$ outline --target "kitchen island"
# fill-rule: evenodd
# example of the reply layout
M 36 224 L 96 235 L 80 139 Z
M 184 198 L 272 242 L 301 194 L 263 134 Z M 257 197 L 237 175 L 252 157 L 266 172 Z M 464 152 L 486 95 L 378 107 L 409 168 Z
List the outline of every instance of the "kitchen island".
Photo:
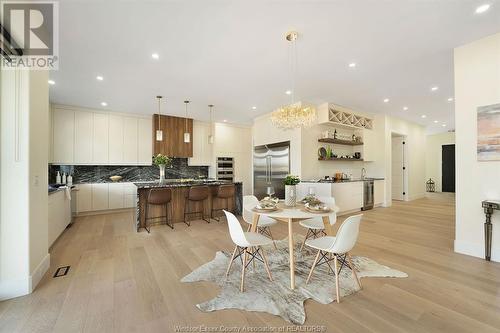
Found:
M 137 231 L 145 227 L 145 214 L 147 199 L 150 190 L 154 188 L 170 188 L 172 191 L 172 196 L 171 205 L 168 206 L 171 211 L 171 219 L 172 223 L 184 222 L 184 210 L 187 192 L 191 186 L 200 186 L 204 185 L 208 186 L 210 190 L 210 194 L 205 203 L 204 216 L 210 216 L 212 207 L 216 208 L 220 208 L 222 203 L 219 199 L 215 198 L 217 189 L 219 185 L 224 185 L 233 184 L 235 187 L 235 197 L 228 200 L 228 204 L 231 210 L 237 215 L 241 215 L 242 209 L 242 182 L 229 182 L 209 180 L 201 180 L 197 181 L 167 181 L 137 182 L 133 184 L 137 187 L 137 196 L 136 225 Z M 157 206 L 150 206 L 150 212 L 151 216 L 157 216 L 162 215 L 162 208 Z M 191 202 L 191 209 L 201 210 L 201 203 Z M 155 222 L 149 224 L 154 226 Z

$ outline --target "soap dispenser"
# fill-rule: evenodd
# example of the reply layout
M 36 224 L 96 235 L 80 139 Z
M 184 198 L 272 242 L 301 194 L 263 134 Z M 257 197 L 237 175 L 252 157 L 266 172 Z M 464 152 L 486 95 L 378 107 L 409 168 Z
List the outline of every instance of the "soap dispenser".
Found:
M 57 171 L 56 180 L 56 184 L 61 184 L 61 176 L 60 171 Z
M 62 180 L 62 184 L 64 184 L 65 185 L 67 181 L 67 178 L 66 173 L 63 173 Z

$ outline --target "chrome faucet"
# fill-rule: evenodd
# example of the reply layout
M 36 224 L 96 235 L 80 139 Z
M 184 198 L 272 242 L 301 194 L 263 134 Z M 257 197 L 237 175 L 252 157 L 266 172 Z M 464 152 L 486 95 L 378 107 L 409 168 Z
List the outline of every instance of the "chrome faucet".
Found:
M 363 168 L 361 170 L 361 179 L 365 179 L 366 175 L 366 170 L 367 169 Z

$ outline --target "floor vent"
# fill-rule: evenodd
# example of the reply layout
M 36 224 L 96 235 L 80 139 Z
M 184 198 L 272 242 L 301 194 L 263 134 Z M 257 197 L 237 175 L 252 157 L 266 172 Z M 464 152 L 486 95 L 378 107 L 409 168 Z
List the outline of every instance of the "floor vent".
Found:
M 70 266 L 62 266 L 57 269 L 53 276 L 53 278 L 55 278 L 67 275 L 70 269 Z

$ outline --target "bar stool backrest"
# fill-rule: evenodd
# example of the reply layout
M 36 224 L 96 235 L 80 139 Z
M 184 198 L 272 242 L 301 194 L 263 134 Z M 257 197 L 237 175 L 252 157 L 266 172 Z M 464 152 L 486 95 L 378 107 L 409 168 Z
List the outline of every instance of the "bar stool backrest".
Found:
M 149 192 L 147 201 L 149 204 L 158 205 L 166 204 L 170 202 L 172 197 L 172 192 L 170 188 L 162 188 L 160 189 L 151 189 Z
M 188 195 L 188 199 L 192 201 L 201 201 L 207 199 L 209 195 L 209 187 L 207 186 L 193 186 L 189 188 Z
M 220 198 L 228 198 L 233 197 L 235 193 L 235 189 L 234 185 L 220 185 L 217 190 L 217 197 Z

